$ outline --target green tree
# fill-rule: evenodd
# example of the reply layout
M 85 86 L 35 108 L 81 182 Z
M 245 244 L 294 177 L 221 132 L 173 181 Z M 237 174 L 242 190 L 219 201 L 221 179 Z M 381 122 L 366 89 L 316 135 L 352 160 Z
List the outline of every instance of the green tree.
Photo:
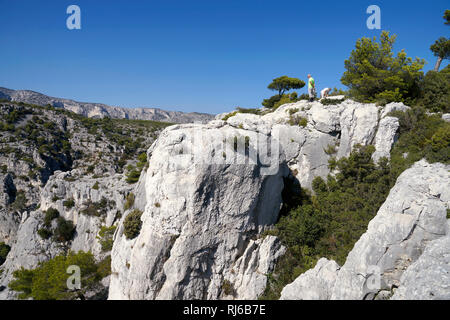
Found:
M 67 219 L 66 221 L 64 217 L 59 217 L 57 220 L 57 226 L 54 231 L 54 239 L 58 242 L 65 242 L 70 241 L 72 240 L 74 236 L 76 231 L 76 227 L 74 226 L 72 221 L 68 220 Z
M 44 224 L 48 229 L 51 225 L 51 223 L 52 221 L 60 216 L 60 214 L 58 210 L 54 208 L 50 208 L 46 211 L 45 212 L 44 220 Z
M 305 82 L 297 78 L 291 78 L 287 76 L 282 76 L 277 78 L 276 78 L 268 85 L 268 89 L 275 91 L 278 91 L 278 97 L 282 97 L 285 92 L 290 90 L 293 89 L 299 89 L 305 86 Z
M 442 17 L 446 20 L 445 24 L 447 25 L 450 25 L 450 10 L 446 10 L 444 14 L 444 17 Z
M 22 268 L 13 272 L 14 280 L 9 283 L 9 287 L 13 290 L 19 292 L 18 299 L 26 299 L 31 298 L 37 300 L 64 300 L 83 299 L 86 292 L 94 289 L 99 286 L 102 275 L 92 253 L 81 251 L 77 253 L 70 252 L 67 256 L 61 255 L 42 263 L 35 269 L 29 270 Z M 81 289 L 70 290 L 67 285 L 67 280 L 70 275 L 67 272 L 68 267 L 74 265 L 80 267 L 81 275 Z
M 450 40 L 445 37 L 441 37 L 432 45 L 431 45 L 430 49 L 437 58 L 436 65 L 435 63 L 434 71 L 438 71 L 443 60 L 448 59 L 449 59 L 450 55 Z
M 136 209 L 127 215 L 124 221 L 124 235 L 125 235 L 127 239 L 133 239 L 139 235 L 141 229 L 142 223 L 141 219 L 142 213 L 142 211 Z
M 96 238 L 98 239 L 101 246 L 103 252 L 107 252 L 111 250 L 113 246 L 113 239 L 114 233 L 116 229 L 116 225 L 115 227 L 114 225 L 110 227 L 102 226 L 97 237 Z
M 427 73 L 424 78 L 421 84 L 421 98 L 418 103 L 433 112 L 439 112 L 450 113 L 450 64 L 447 67 L 438 72 L 432 70 Z
M 378 43 L 376 37 L 372 39 L 366 37 L 357 40 L 355 49 L 351 53 L 349 59 L 345 61 L 345 71 L 341 79 L 342 83 L 349 87 L 349 95 L 355 99 L 362 102 L 379 102 L 383 104 L 394 101 L 412 103 L 420 95 L 419 84 L 423 77 L 422 69 L 425 63 L 423 59 L 416 58 L 415 61 L 411 58 L 402 50 L 394 58 L 393 47 L 396 37 L 395 35 L 390 36 L 388 31 L 383 31 L 380 37 L 380 42 Z

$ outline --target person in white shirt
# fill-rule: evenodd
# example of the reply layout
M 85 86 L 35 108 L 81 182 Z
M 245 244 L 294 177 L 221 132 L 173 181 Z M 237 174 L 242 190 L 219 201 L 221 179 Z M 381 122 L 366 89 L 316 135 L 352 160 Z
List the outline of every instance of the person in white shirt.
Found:
M 321 92 L 321 98 L 325 98 L 328 97 L 328 96 L 332 89 L 330 88 L 324 88 Z

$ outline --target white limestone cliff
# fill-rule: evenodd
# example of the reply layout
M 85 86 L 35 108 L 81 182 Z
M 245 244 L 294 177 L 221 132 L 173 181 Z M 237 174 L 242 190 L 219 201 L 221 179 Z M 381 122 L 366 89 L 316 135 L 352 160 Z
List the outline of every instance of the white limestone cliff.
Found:
M 367 232 L 363 234 L 349 254 L 344 265 L 334 271 L 335 282 L 330 281 L 324 286 L 317 272 L 309 271 L 301 276 L 283 290 L 286 294 L 281 298 L 294 299 L 383 299 L 390 298 L 394 292 L 394 299 L 448 299 L 450 284 L 450 277 L 448 276 L 450 248 L 448 242 L 450 231 L 446 213 L 450 206 L 450 167 L 439 163 L 429 164 L 423 159 L 401 174 L 385 202 L 369 225 Z M 312 279 L 305 277 L 312 272 Z M 321 267 L 318 263 L 314 270 Z M 293 293 L 292 288 L 298 289 Z
M 328 161 L 333 154 L 326 150 L 334 146 L 338 157 L 348 156 L 354 146 L 375 143 L 379 121 L 379 110 L 374 104 L 366 105 L 347 100 L 340 104 L 324 106 L 318 102 L 303 101 L 282 106 L 275 111 L 264 115 L 238 113 L 223 121 L 223 115 L 204 125 L 178 125 L 166 129 L 148 152 L 149 168 L 142 176 L 135 191 L 138 207 L 143 210 L 141 231 L 137 238 L 130 240 L 123 235 L 125 214 L 116 233 L 112 255 L 112 272 L 109 299 L 256 299 L 263 293 L 269 273 L 284 249 L 275 238 L 256 239 L 261 232 L 276 222 L 282 201 L 283 178 L 297 178 L 302 187 L 309 187 L 315 176 L 327 177 Z M 379 151 L 380 156 L 387 156 L 394 141 L 393 137 L 388 141 L 383 141 Z M 264 162 L 264 148 L 260 148 L 262 141 L 272 146 L 271 163 Z M 379 140 L 397 131 L 393 124 L 387 133 L 381 134 Z M 306 119 L 306 126 L 300 125 L 302 118 Z M 235 138 L 237 143 L 235 151 L 233 144 Z

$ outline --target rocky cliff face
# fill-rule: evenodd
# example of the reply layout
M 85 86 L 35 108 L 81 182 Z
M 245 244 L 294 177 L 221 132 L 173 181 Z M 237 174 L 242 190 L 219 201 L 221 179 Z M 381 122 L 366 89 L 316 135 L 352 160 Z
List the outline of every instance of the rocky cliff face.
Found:
M 124 217 L 116 234 L 112 254 L 112 272 L 109 299 L 256 299 L 263 293 L 267 279 L 277 259 L 285 250 L 274 237 L 259 238 L 262 231 L 276 222 L 282 201 L 283 179 L 293 179 L 308 187 L 315 176 L 328 175 L 328 160 L 335 152 L 339 158 L 347 156 L 356 144 L 376 144 L 379 150 L 378 156 L 388 156 L 396 131 L 391 128 L 399 123 L 388 119 L 389 125 L 379 126 L 380 119 L 385 119 L 374 105 L 362 105 L 348 100 L 338 105 L 324 106 L 317 102 L 311 103 L 304 101 L 282 106 L 274 112 L 263 115 L 238 113 L 221 121 L 222 115 L 207 125 L 181 125 L 167 128 L 148 152 L 150 167 L 141 177 L 136 201 L 142 205 L 142 228 L 138 237 L 131 240 L 124 236 Z M 264 162 L 268 145 L 270 146 L 272 163 Z M 389 105 L 387 110 L 406 109 L 404 105 Z
M 48 151 L 37 148 L 33 143 L 14 143 L 8 130 L 2 134 L 2 147 L 30 148 L 13 156 L 5 151 L 0 154 L 1 164 L 6 163 L 6 169 L 0 173 L 0 182 L 4 191 L 0 200 L 0 242 L 6 241 L 12 248 L 0 270 L 0 299 L 14 299 L 17 295 L 6 288 L 14 271 L 21 267 L 35 268 L 38 264 L 68 250 L 91 250 L 99 261 L 111 254 L 111 276 L 103 281 L 109 299 L 257 299 L 265 290 L 268 276 L 286 249 L 276 237 L 263 235 L 277 220 L 283 201 L 283 190 L 287 184 L 311 188 L 312 181 L 316 176 L 326 177 L 329 173 L 328 162 L 331 157 L 346 157 L 357 144 L 375 146 L 374 161 L 388 156 L 397 138 L 399 121 L 388 112 L 409 108 L 401 104 L 390 104 L 383 108 L 348 100 L 332 105 L 303 101 L 281 106 L 276 111 L 259 114 L 238 113 L 218 116 L 207 124 L 182 124 L 169 127 L 160 133 L 159 129 L 112 127 L 123 133 L 119 138 L 104 132 L 98 136 L 80 120 L 47 110 L 41 115 L 58 124 L 58 130 L 69 133 L 66 138 L 71 144 L 70 161 L 63 167 L 50 166 L 31 181 L 32 189 L 22 177 L 36 166 L 28 166 L 21 153 L 36 154 L 35 163 Z M 448 223 L 446 217 L 450 196 L 448 166 L 421 161 L 401 175 L 386 201 L 350 254 L 342 267 L 333 261 L 321 259 L 315 268 L 303 274 L 283 290 L 282 299 L 346 299 L 405 298 L 445 297 L 448 293 L 447 282 L 433 285 L 435 279 L 423 279 L 429 286 L 419 286 L 416 280 L 421 270 L 429 269 L 429 277 L 446 278 L 448 262 Z M 40 237 L 37 231 L 43 227 L 45 209 L 56 208 L 62 217 L 74 223 L 77 232 L 70 241 L 59 243 Z M 136 185 L 128 183 L 123 163 L 117 166 L 119 159 L 134 166 L 133 157 L 122 158 L 132 145 L 123 146 L 123 138 L 130 135 L 137 141 L 141 134 L 146 138 L 133 153 L 134 157 L 147 148 L 147 161 Z M 98 236 L 100 228 L 116 226 L 112 251 L 102 249 Z M 127 216 L 142 211 L 135 235 L 130 237 Z M 43 126 L 33 115 L 24 114 L 14 122 L 15 130 L 31 121 Z M 14 210 L 18 191 L 25 191 L 27 203 L 21 210 Z M 373 274 L 380 275 L 380 285 L 374 280 Z M 111 128 L 109 123 L 102 128 Z M 132 192 L 134 201 L 129 201 Z
M 11 249 L 4 264 L 0 266 L 0 299 L 14 299 L 17 294 L 8 290 L 7 285 L 11 281 L 13 271 L 22 268 L 36 268 L 39 263 L 69 251 L 91 251 L 99 261 L 108 256 L 110 250 L 103 250 L 98 236 L 101 228 L 108 228 L 116 224 L 123 212 L 126 198 L 135 186 L 127 182 L 126 165 L 135 165 L 137 154 L 146 150 L 159 132 L 159 125 L 149 123 L 142 127 L 136 123 L 113 123 L 116 132 L 112 133 L 107 130 L 112 124 L 108 121 L 95 123 L 95 127 L 70 113 L 63 113 L 56 109 L 44 108 L 4 103 L 0 105 L 2 117 L 0 136 L 0 181 L 2 189 L 0 200 L 0 241 L 9 245 Z M 45 226 L 45 212 L 51 208 L 57 210 L 62 218 L 73 223 L 75 230 L 73 238 L 67 241 L 57 241 L 52 237 L 42 237 L 39 231 L 56 229 L 56 221 L 52 221 L 51 226 Z M 145 138 L 139 137 L 137 133 L 145 127 L 147 131 Z M 136 139 L 139 143 L 131 144 Z M 105 283 L 107 288 L 108 282 L 106 278 Z
M 212 119 L 214 115 L 193 112 L 189 113 L 171 111 L 167 111 L 157 108 L 125 108 L 110 106 L 104 104 L 79 102 L 73 100 L 51 97 L 44 95 L 40 93 L 28 90 L 13 90 L 0 87 L 0 99 L 39 105 L 41 106 L 50 105 L 54 107 L 63 108 L 84 116 L 92 118 L 95 117 L 100 118 L 107 117 L 119 119 L 153 120 L 174 123 L 206 122 Z
M 423 160 L 401 174 L 385 202 L 369 225 L 367 231 L 356 244 L 342 267 L 337 266 L 335 262 L 320 260 L 316 267 L 302 275 L 291 284 L 284 288 L 281 299 L 387 299 L 393 296 L 394 299 L 448 299 L 450 282 L 448 275 L 449 267 L 449 248 L 450 231 L 447 216 L 447 211 L 450 205 L 450 167 L 438 163 L 430 165 Z M 324 270 L 329 270 L 324 276 Z
M 234 153 L 232 142 L 225 155 L 210 146 L 221 144 L 225 133 L 227 137 L 243 136 L 244 130 L 223 127 L 223 123 L 214 122 L 206 126 L 194 125 L 174 126 L 164 131 L 149 151 L 149 167 L 141 179 L 145 185 L 145 191 L 141 196 L 145 198 L 145 208 L 142 218 L 142 230 L 136 239 L 128 240 L 123 234 L 123 222 L 116 233 L 112 256 L 112 277 L 109 298 L 114 299 L 216 299 L 221 297 L 226 274 L 230 274 L 235 261 L 251 246 L 256 247 L 250 250 L 264 251 L 267 244 L 273 252 L 280 250 L 280 246 L 250 241 L 266 227 L 275 223 L 281 203 L 281 191 L 283 187 L 283 169 L 273 175 L 262 175 L 262 165 L 255 163 L 246 163 L 245 154 Z M 234 155 L 243 160 L 237 165 L 224 163 Z M 189 140 L 196 135 L 203 138 L 193 143 Z M 195 147 L 202 151 L 194 161 Z M 215 161 L 217 157 L 223 158 L 223 164 Z

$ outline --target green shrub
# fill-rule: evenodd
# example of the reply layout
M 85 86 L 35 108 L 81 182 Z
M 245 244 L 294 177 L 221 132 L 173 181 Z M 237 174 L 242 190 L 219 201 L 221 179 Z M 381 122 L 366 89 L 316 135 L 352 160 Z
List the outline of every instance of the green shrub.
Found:
M 282 99 L 282 97 L 278 95 L 274 95 L 268 99 L 264 99 L 262 103 L 263 106 L 269 109 L 272 109 L 275 105 L 276 104 Z
M 424 79 L 421 84 L 421 97 L 418 104 L 422 105 L 428 109 L 433 112 L 437 112 L 450 113 L 450 65 L 439 72 L 434 71 L 430 71 L 425 75 Z
M 289 115 L 291 115 L 291 116 L 299 111 L 299 109 L 297 108 L 292 108 L 294 109 L 289 109 Z
M 292 126 L 297 125 L 304 127 L 306 127 L 308 122 L 308 120 L 306 118 L 298 116 L 290 115 L 288 123 Z
M 342 95 L 347 96 L 348 94 L 349 93 L 344 90 L 340 89 L 339 89 L 335 87 L 331 93 L 330 92 L 329 96 L 337 96 Z
M 73 208 L 75 206 L 75 202 L 73 198 L 72 198 L 65 200 L 63 203 L 64 207 L 68 208 L 69 209 Z
M 37 231 L 37 232 L 40 237 L 45 240 L 49 239 L 53 234 L 49 229 L 45 228 L 42 228 Z
M 296 95 L 288 94 L 284 94 L 280 96 L 278 95 L 272 96 L 271 98 L 263 100 L 262 105 L 267 108 L 275 110 L 284 104 L 293 103 L 303 99 L 304 97 L 302 94 L 298 99 Z
M 323 105 L 338 105 L 345 101 L 345 98 L 341 99 L 330 99 L 324 98 L 320 100 L 320 103 Z
M 426 141 L 426 145 L 425 148 L 427 153 L 425 158 L 430 162 L 437 162 L 450 163 L 450 124 L 446 123 L 439 127 L 431 138 L 431 139 Z
M 107 214 L 109 208 L 116 206 L 114 201 L 108 201 L 105 197 L 101 197 L 103 198 L 98 202 L 93 202 L 89 200 L 85 203 L 84 204 L 84 209 L 80 212 L 83 214 L 89 216 L 95 216 L 99 217 Z
M 126 182 L 132 184 L 138 182 L 139 178 L 142 171 L 147 165 L 147 157 L 146 153 L 141 153 L 138 157 L 138 161 L 136 165 L 136 169 L 134 166 L 130 165 L 127 167 L 128 172 L 127 175 Z
M 26 209 L 27 205 L 27 199 L 25 195 L 25 192 L 21 190 L 19 190 L 16 195 L 16 197 L 14 201 L 11 205 L 11 208 L 16 211 L 22 211 Z
M 0 267 L 6 260 L 6 258 L 8 254 L 10 251 L 11 247 L 3 242 L 0 242 Z
M 329 155 L 332 155 L 337 153 L 337 150 L 336 145 L 330 144 L 329 144 L 325 150 L 324 148 L 324 152 Z
M 252 108 L 245 108 L 237 107 L 237 111 L 238 113 L 251 114 L 259 115 L 261 112 L 261 110 L 260 109 Z
M 310 97 L 309 99 L 309 94 L 303 93 L 305 94 L 301 94 L 298 98 L 299 102 L 301 100 L 308 100 L 309 102 Z
M 126 200 L 124 206 L 124 210 L 128 210 L 128 209 L 132 208 L 132 207 L 134 204 L 135 199 L 135 195 L 131 192 L 127 195 Z
M 139 170 L 141 170 L 147 166 L 147 155 L 144 151 L 144 153 L 141 153 L 138 157 L 138 161 L 137 165 L 136 165 Z
M 101 246 L 103 252 L 107 252 L 111 250 L 113 245 L 113 236 L 116 229 L 116 226 L 106 227 L 107 226 L 102 226 L 97 237 Z
M 439 161 L 448 164 L 450 162 L 448 145 L 445 145 L 448 138 L 448 132 L 450 124 L 441 119 L 439 115 L 427 115 L 425 109 L 421 107 L 415 107 L 405 112 L 394 111 L 389 115 L 398 117 L 400 126 L 399 131 L 399 137 L 391 152 L 391 169 L 394 175 L 398 175 L 414 163 L 424 158 L 431 162 Z
M 281 99 L 276 102 L 272 107 L 273 110 L 275 110 L 279 108 L 281 106 L 285 104 L 296 102 L 290 99 L 292 98 L 288 95 L 286 94 L 282 96 Z
M 18 299 L 51 300 L 64 300 L 85 299 L 84 295 L 88 292 L 100 285 L 100 281 L 107 272 L 108 264 L 107 259 L 97 264 L 92 253 L 81 251 L 77 253 L 70 252 L 67 256 L 61 255 L 47 261 L 40 263 L 37 268 L 30 270 L 22 268 L 13 272 L 14 279 L 8 285 L 10 289 L 19 293 Z M 78 290 L 70 290 L 67 285 L 67 281 L 71 274 L 67 273 L 69 266 L 75 266 L 80 267 L 81 281 L 81 288 Z
M 234 111 L 234 112 L 229 113 L 222 118 L 223 121 L 226 121 L 230 118 L 234 116 L 238 113 L 238 111 Z
M 297 115 L 290 115 L 289 118 L 289 122 L 288 120 L 289 125 L 294 126 L 299 126 L 306 127 L 308 123 L 308 119 L 301 117 Z
M 306 118 L 300 118 L 298 124 L 299 126 L 306 127 L 308 122 Z
M 53 234 L 55 241 L 60 242 L 64 242 L 71 241 L 73 238 L 75 234 L 76 229 L 72 221 L 68 221 L 63 218 L 65 217 L 59 217 L 57 221 L 57 226 L 55 229 Z
M 221 288 L 223 293 L 226 295 L 230 295 L 234 296 L 236 293 L 236 292 L 234 287 L 230 281 L 225 279 L 226 280 L 223 280 Z
M 110 275 L 111 273 L 111 256 L 109 255 L 106 257 L 97 264 L 97 271 L 100 278 L 102 279 Z
M 142 211 L 136 209 L 127 215 L 124 221 L 124 233 L 127 239 L 133 239 L 139 235 L 142 224 L 141 218 L 142 212 Z
M 99 182 L 98 181 L 93 185 L 92 189 L 97 190 L 99 189 Z
M 46 212 L 45 210 L 44 223 L 44 224 L 46 227 L 50 227 L 52 221 L 60 216 L 60 214 L 58 210 L 53 208 L 49 208 Z

